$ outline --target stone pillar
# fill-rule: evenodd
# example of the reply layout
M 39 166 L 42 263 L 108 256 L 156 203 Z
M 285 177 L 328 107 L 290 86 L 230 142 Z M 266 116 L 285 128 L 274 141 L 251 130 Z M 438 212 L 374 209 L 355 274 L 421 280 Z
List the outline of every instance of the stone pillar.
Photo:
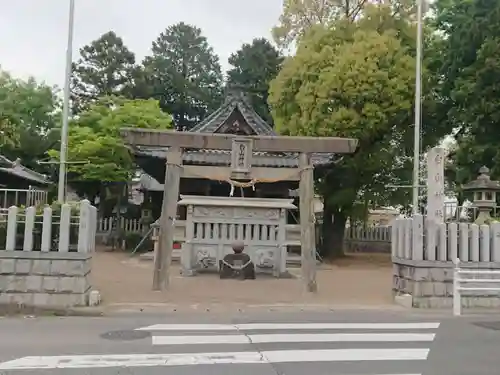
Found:
M 444 209 L 444 163 L 446 155 L 445 148 L 435 147 L 428 151 L 427 158 L 427 219 L 435 222 L 436 223 L 440 223 L 444 221 L 445 214 Z

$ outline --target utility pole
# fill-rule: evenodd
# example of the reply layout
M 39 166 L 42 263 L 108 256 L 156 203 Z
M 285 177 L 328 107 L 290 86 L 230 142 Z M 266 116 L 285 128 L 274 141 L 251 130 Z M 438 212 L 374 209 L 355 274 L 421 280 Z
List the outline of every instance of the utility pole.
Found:
M 419 194 L 420 172 L 420 143 L 421 121 L 421 86 L 422 80 L 421 76 L 422 62 L 422 41 L 423 7 L 423 0 L 417 0 L 417 21 L 416 60 L 415 105 L 415 115 L 414 142 L 413 187 L 412 201 L 413 209 L 413 214 L 419 214 Z
M 64 89 L 64 96 L 62 118 L 61 140 L 60 151 L 59 179 L 58 182 L 58 200 L 61 204 L 65 202 L 66 194 L 66 170 L 67 148 L 68 138 L 69 116 L 70 84 L 72 69 L 72 55 L 73 41 L 74 19 L 75 0 L 69 0 L 69 16 L 68 33 L 66 57 L 65 84 Z

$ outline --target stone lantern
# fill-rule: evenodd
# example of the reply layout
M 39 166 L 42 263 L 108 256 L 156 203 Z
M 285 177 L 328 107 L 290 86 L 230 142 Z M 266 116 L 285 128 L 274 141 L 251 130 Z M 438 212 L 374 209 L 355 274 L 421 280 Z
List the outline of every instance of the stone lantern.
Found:
M 478 209 L 479 213 L 475 222 L 477 224 L 483 224 L 488 222 L 491 218 L 490 212 L 496 205 L 496 193 L 500 191 L 500 181 L 491 181 L 489 174 L 489 169 L 484 166 L 479 169 L 479 175 L 476 180 L 470 182 L 463 186 L 463 190 L 473 193 L 473 206 Z

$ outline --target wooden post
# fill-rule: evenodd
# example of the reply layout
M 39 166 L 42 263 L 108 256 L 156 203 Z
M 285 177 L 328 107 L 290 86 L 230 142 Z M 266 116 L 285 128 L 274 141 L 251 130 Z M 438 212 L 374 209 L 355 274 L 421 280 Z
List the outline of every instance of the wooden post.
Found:
M 179 194 L 179 187 L 182 164 L 182 152 L 180 148 L 176 147 L 171 147 L 167 154 L 162 210 L 160 221 L 159 236 L 159 244 L 157 253 L 155 257 L 153 281 L 153 290 L 159 291 L 168 289 L 170 274 L 169 274 L 172 256 L 173 243 L 175 230 L 175 220 L 177 213 L 177 206 Z
M 301 245 L 301 260 L 302 276 L 307 292 L 317 292 L 316 271 L 316 254 L 315 241 L 314 218 L 313 206 L 314 192 L 313 169 L 310 159 L 310 155 L 306 153 L 300 153 L 299 166 L 301 168 L 299 189 L 300 195 L 300 203 Z

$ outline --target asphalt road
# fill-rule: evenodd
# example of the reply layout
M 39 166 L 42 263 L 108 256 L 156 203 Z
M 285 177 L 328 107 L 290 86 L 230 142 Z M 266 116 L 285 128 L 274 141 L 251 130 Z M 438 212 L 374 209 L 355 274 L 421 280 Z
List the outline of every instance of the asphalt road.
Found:
M 123 374 L 202 375 L 396 375 L 497 375 L 500 370 L 500 315 L 483 317 L 475 316 L 453 318 L 446 314 L 429 314 L 370 311 L 340 311 L 327 313 L 272 313 L 230 316 L 218 315 L 126 315 L 98 318 L 80 317 L 0 318 L 0 374 L 13 374 L 46 375 L 50 374 L 99 375 Z

